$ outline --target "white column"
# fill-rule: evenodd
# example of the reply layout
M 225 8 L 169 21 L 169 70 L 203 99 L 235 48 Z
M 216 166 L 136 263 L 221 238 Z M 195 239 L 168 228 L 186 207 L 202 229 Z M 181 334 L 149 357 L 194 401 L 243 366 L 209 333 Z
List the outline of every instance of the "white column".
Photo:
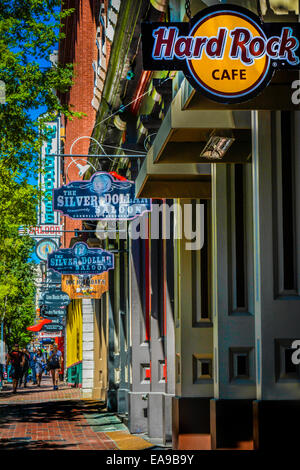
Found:
M 94 316 L 93 299 L 83 299 L 82 302 L 82 398 L 90 398 L 92 397 L 94 381 L 94 357 L 93 353 L 94 349 Z

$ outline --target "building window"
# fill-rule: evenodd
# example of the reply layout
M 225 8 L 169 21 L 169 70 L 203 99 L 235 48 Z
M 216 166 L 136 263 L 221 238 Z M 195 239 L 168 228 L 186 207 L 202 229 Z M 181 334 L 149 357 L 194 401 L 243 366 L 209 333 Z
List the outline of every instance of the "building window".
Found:
M 229 240 L 229 248 L 228 252 L 229 258 L 229 314 L 233 315 L 250 314 L 253 307 L 252 302 L 252 289 L 249 280 L 252 276 L 253 267 L 252 252 L 253 254 L 252 239 L 252 214 L 251 205 L 252 191 L 251 187 L 252 181 L 252 177 L 251 166 L 244 164 L 233 164 L 228 169 L 228 199 L 229 203 L 228 212 Z
M 151 316 L 158 321 L 159 333 L 160 338 L 164 336 L 164 307 L 165 303 L 164 280 L 164 254 L 163 231 L 163 213 L 164 201 L 152 199 L 152 204 L 157 205 L 160 210 L 158 218 L 159 216 L 157 227 L 158 231 L 157 238 L 151 239 L 151 247 L 150 251 L 151 255 Z
M 273 213 L 275 222 L 277 223 L 277 233 L 275 230 L 275 240 L 277 240 L 277 254 L 275 251 L 275 296 L 298 295 L 297 276 L 297 249 L 296 242 L 297 238 L 296 221 L 295 169 L 295 117 L 293 112 L 287 111 L 277 112 L 272 114 L 272 146 L 273 158 L 276 163 L 273 168 L 273 186 L 274 208 Z
M 284 352 L 285 356 L 284 359 L 284 363 L 285 371 L 286 375 L 295 374 L 297 373 L 297 367 L 292 361 L 292 355 L 294 351 L 294 349 L 290 348 L 286 348 Z
M 252 348 L 244 347 L 239 348 L 229 348 L 229 369 L 230 381 L 238 381 L 249 380 L 251 377 L 250 367 L 251 355 Z
M 234 181 L 235 185 L 235 254 L 236 266 L 235 273 L 236 295 L 236 309 L 246 309 L 246 291 L 245 287 L 246 281 L 246 273 L 245 264 L 246 260 L 245 251 L 245 231 L 244 208 L 244 176 L 243 165 L 239 164 L 235 164 L 235 177 Z
M 296 350 L 290 347 L 295 339 L 275 339 L 275 376 L 277 382 L 299 382 L 300 378 L 300 370 L 299 365 L 293 364 L 292 359 L 292 355 Z
M 194 354 L 192 359 L 193 363 L 193 384 L 212 383 L 213 379 L 213 361 L 212 354 L 204 355 L 206 354 Z
M 176 373 L 176 383 L 180 383 L 181 382 L 181 378 L 180 359 L 180 354 L 178 353 L 176 353 L 175 361 Z
M 150 302 L 150 277 L 149 273 L 150 269 L 149 264 L 149 240 L 138 239 L 137 241 L 133 241 L 136 247 L 136 252 L 134 253 L 135 261 L 134 261 L 137 271 L 136 273 L 139 291 L 139 295 L 141 304 L 143 319 L 142 326 L 140 332 L 140 343 L 143 344 L 150 341 L 150 322 L 149 318 Z
M 150 364 L 140 364 L 141 372 L 140 370 L 141 376 L 141 384 L 145 384 L 150 383 L 151 379 L 151 371 Z
M 193 316 L 193 327 L 206 326 L 207 328 L 207 323 L 211 321 L 211 260 L 210 253 L 211 249 L 210 238 L 210 223 L 209 202 L 208 200 L 192 200 L 192 230 L 196 231 L 196 204 L 202 204 L 204 209 L 204 243 L 201 250 L 191 250 L 192 262 L 192 294 Z
M 282 171 L 282 206 L 283 250 L 283 276 L 284 274 L 283 284 L 284 290 L 295 290 L 295 256 L 294 223 L 294 196 L 293 165 L 294 155 L 293 146 L 292 117 L 291 112 L 281 112 L 281 153 L 282 157 L 281 161 Z
M 160 383 L 165 383 L 166 381 L 166 365 L 165 360 L 159 360 L 158 363 L 159 382 Z
M 128 339 L 127 322 L 127 318 L 128 306 L 127 302 L 128 296 L 128 268 L 127 245 L 127 240 L 119 240 L 120 257 L 119 262 L 120 267 L 119 286 L 119 303 L 120 321 L 122 324 L 122 329 L 124 333 L 125 347 L 126 349 Z

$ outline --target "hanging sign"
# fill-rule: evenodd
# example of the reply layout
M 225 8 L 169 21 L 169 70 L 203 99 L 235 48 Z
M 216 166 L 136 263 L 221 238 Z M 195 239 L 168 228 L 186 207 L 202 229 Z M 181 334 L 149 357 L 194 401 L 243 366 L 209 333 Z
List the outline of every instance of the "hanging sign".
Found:
M 135 199 L 135 183 L 131 181 L 125 181 L 116 179 L 108 173 L 104 172 L 97 172 L 87 181 L 75 181 L 59 188 L 53 190 L 53 209 L 73 219 L 88 220 L 131 220 L 141 215 L 145 212 L 151 211 L 151 200 L 147 199 Z
M 51 306 L 66 306 L 70 303 L 71 299 L 70 299 L 69 295 L 61 290 L 52 289 L 50 290 L 44 291 L 42 294 L 42 303 L 50 307 Z
M 48 313 L 43 314 L 43 318 L 48 319 L 53 321 L 54 320 L 58 320 L 63 321 L 64 317 L 65 319 L 65 314 L 63 317 L 61 313 L 59 313 L 59 315 L 54 314 L 51 310 L 48 315 Z
M 62 337 L 62 333 L 61 331 L 57 332 L 50 332 L 40 331 L 37 336 L 40 341 L 40 339 L 53 338 L 58 337 Z
M 45 261 L 47 260 L 48 254 L 54 252 L 58 247 L 54 240 L 50 239 L 43 239 L 36 244 L 35 250 L 36 254 L 40 260 Z
M 89 248 L 87 244 L 83 242 L 77 242 L 72 248 L 60 249 L 48 255 L 48 268 L 60 273 L 61 274 L 100 274 L 114 268 L 114 255 L 111 253 L 100 248 Z
M 108 291 L 108 273 L 106 272 L 102 274 L 93 276 L 93 275 L 82 276 L 66 275 L 62 275 L 62 290 L 66 292 L 70 297 L 72 299 L 89 298 L 100 299 L 104 292 Z
M 40 186 L 43 192 L 42 198 L 40 202 L 39 215 L 39 222 L 42 224 L 55 224 L 59 223 L 59 216 L 53 212 L 52 203 L 52 192 L 53 188 L 57 188 L 59 185 L 60 173 L 60 158 L 53 158 L 53 154 L 60 154 L 60 117 L 55 120 L 47 123 L 45 131 L 44 140 L 41 150 L 41 161 L 43 172 L 41 173 Z
M 63 318 L 66 314 L 66 307 L 58 306 L 50 306 L 43 304 L 41 304 L 40 307 L 40 315 L 44 318 L 60 317 Z
M 52 289 L 50 290 L 56 289 L 60 289 L 61 285 L 61 276 L 60 274 L 50 270 L 51 271 L 47 271 L 46 278 L 46 282 L 47 288 L 45 289 Z
M 142 23 L 142 37 L 143 69 L 148 70 L 182 70 L 193 87 L 211 99 L 223 103 L 234 103 L 246 101 L 259 94 L 268 85 L 276 69 L 300 69 L 300 54 L 299 47 L 300 23 L 263 23 L 260 18 L 247 9 L 234 5 L 219 4 L 204 9 L 191 19 L 190 23 Z
M 60 324 L 52 323 L 48 324 L 47 324 L 42 327 L 42 331 L 51 332 L 56 331 L 60 331 L 64 330 L 64 326 Z

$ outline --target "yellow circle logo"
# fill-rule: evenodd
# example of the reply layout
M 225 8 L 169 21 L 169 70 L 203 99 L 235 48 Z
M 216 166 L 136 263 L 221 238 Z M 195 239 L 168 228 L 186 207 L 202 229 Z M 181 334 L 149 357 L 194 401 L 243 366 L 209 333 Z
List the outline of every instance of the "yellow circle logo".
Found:
M 253 20 L 241 13 L 233 11 L 223 11 L 208 15 L 195 24 L 189 35 L 193 38 L 193 57 L 187 61 L 190 72 L 196 82 L 207 92 L 224 99 L 240 98 L 250 93 L 262 84 L 268 74 L 270 66 L 270 57 L 266 53 L 267 39 L 263 31 Z
M 265 35 L 258 27 L 248 19 L 244 18 L 238 13 L 228 12 L 216 14 L 204 19 L 194 27 L 190 35 L 194 38 L 196 50 L 200 58 L 192 58 L 189 62 L 190 69 L 197 81 L 209 91 L 225 97 L 241 96 L 259 85 L 268 70 L 270 59 L 266 54 L 262 54 L 266 41 Z

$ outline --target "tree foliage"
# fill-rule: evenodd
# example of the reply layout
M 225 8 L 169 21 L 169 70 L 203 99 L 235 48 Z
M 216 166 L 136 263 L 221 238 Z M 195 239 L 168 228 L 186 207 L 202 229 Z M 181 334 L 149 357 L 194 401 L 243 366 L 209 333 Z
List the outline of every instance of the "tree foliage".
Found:
M 55 48 L 59 37 L 59 26 L 62 19 L 67 15 L 73 14 L 71 10 L 61 10 L 61 0 L 0 0 L 0 79 L 5 85 L 6 101 L 0 105 L 0 320 L 5 316 L 6 336 L 10 344 L 14 341 L 27 342 L 30 336 L 26 328 L 33 320 L 35 314 L 34 295 L 34 266 L 28 260 L 33 250 L 34 243 L 28 236 L 19 237 L 17 228 L 21 225 L 28 226 L 36 224 L 36 209 L 38 201 L 38 189 L 32 181 L 39 171 L 39 152 L 45 132 L 45 124 L 59 113 L 63 113 L 68 117 L 79 116 L 60 103 L 54 90 L 64 93 L 71 87 L 73 70 L 71 63 L 65 66 L 53 65 L 49 62 L 49 57 Z M 44 113 L 39 116 L 40 109 Z
M 25 327 L 33 323 L 35 311 L 34 264 L 27 262 L 34 246 L 33 240 L 27 236 L 21 238 L 18 234 L 19 225 L 29 225 L 35 221 L 38 193 L 35 187 L 18 173 L 14 173 L 1 162 L 0 167 L 1 180 L 0 191 L 0 218 L 1 222 L 0 229 L 0 293 L 1 319 L 5 319 L 6 338 L 9 346 L 14 342 L 27 343 L 31 337 Z

